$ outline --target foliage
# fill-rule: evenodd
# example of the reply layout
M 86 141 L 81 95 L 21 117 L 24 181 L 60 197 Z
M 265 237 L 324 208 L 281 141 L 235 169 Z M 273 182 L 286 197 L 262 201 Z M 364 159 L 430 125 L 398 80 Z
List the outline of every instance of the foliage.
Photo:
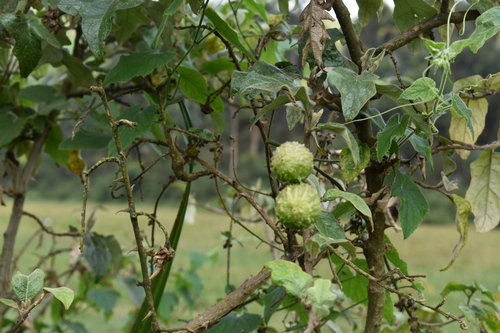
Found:
M 91 306 L 111 318 L 119 295 L 117 281 L 122 280 L 134 296 L 133 319 L 124 329 L 131 332 L 189 332 L 316 331 L 343 323 L 354 330 L 364 326 L 364 332 L 432 331 L 434 327 L 457 321 L 462 328 L 473 327 L 478 331 L 497 331 L 500 326 L 497 298 L 479 284 L 448 284 L 440 296 L 462 291 L 467 299 L 450 313 L 425 301 L 424 291 L 386 235 L 386 228 L 401 230 L 406 240 L 431 213 L 425 188 L 452 200 L 459 239 L 445 269 L 450 269 L 466 243 L 471 212 L 477 232 L 487 232 L 499 225 L 500 185 L 499 136 L 478 140 L 492 124 L 486 120 L 492 113 L 488 98 L 498 92 L 500 73 L 479 74 L 472 71 L 457 79 L 453 77 L 457 61 L 470 51 L 472 58 L 500 32 L 500 6 L 496 0 L 481 0 L 464 7 L 455 1 L 395 0 L 391 23 L 399 29 L 393 38 L 368 49 L 363 38 L 375 16 L 386 17 L 383 1 L 359 0 L 358 22 L 353 22 L 342 0 L 311 1 L 298 11 L 289 12 L 289 2 L 280 0 L 277 5 L 260 0 L 225 2 L 213 7 L 209 0 L 142 1 L 38 0 L 0 3 L 0 85 L 0 153 L 3 179 L 0 194 L 12 197 L 12 210 L 0 258 L 0 326 L 13 332 L 19 329 L 34 306 L 47 303 L 47 292 L 63 302 L 65 313 L 54 304 L 51 318 L 43 315 L 48 306 L 41 306 L 33 321 L 37 326 L 86 332 L 84 325 L 75 321 L 82 307 Z M 179 328 L 167 328 L 182 298 L 192 309 L 204 283 L 197 270 L 209 257 L 194 253 L 189 270 L 170 271 L 193 196 L 203 191 L 208 180 L 214 197 L 207 206 L 222 213 L 266 245 L 276 260 L 262 264 L 262 270 L 238 287 L 220 279 L 228 295 Z M 58 232 L 24 210 L 28 186 L 44 153 L 58 165 L 73 172 L 83 187 L 81 228 Z M 44 234 L 76 239 L 69 266 L 62 270 L 43 263 L 66 250 L 51 249 L 31 275 L 11 274 L 17 265 L 15 243 L 23 214 L 36 221 Z M 112 197 L 125 205 L 119 213 L 128 217 L 135 244 L 121 245 L 114 236 L 95 233 L 96 218 L 86 207 L 96 185 L 90 182 L 102 168 L 109 176 Z M 178 205 L 178 213 L 169 230 L 165 218 L 157 214 L 161 199 L 175 188 L 182 188 L 182 198 L 168 197 L 171 205 Z M 419 75 L 397 61 L 406 48 L 427 68 Z M 457 155 L 470 169 L 470 185 L 457 184 Z M 145 192 L 156 194 L 151 212 L 138 211 L 135 203 Z M 298 148 L 280 158 L 282 143 L 301 140 Z M 247 223 L 263 223 L 268 236 L 262 237 L 247 227 Z M 228 253 L 235 240 L 231 230 L 222 232 Z M 61 281 L 78 281 L 75 300 L 72 293 Z M 317 277 L 318 267 L 325 262 L 332 272 Z M 250 313 L 246 306 L 252 302 L 261 306 L 261 313 Z M 85 160 L 80 151 L 91 151 L 98 161 Z M 16 321 L 9 320 L 9 306 L 20 312 Z M 364 313 L 364 323 L 352 319 L 351 312 Z M 273 327 L 281 313 L 286 313 L 282 328 Z M 165 292 L 166 284 L 175 284 L 177 293 Z M 298 188 L 284 206 L 281 198 Z M 305 164 L 296 164 L 296 155 L 305 159 Z M 472 34 L 466 21 L 475 21 Z M 243 166 L 243 155 L 253 161 Z M 135 255 L 124 256 L 126 246 Z M 41 290 L 43 296 L 31 303 Z M 451 31 L 460 28 L 457 38 Z

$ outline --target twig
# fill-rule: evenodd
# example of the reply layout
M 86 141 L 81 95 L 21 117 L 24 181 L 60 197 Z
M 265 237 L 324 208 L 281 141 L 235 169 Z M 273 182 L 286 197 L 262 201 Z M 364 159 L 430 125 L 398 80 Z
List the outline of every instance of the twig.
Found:
M 462 330 L 467 330 L 468 326 L 465 321 L 462 320 L 458 317 L 442 310 L 440 308 L 442 304 L 435 306 L 430 305 L 421 300 L 415 298 L 411 295 L 400 291 L 386 285 L 386 284 L 382 281 L 386 279 L 378 279 L 367 273 L 358 267 L 350 261 L 342 256 L 337 250 L 330 245 L 328 245 L 328 249 L 338 257 L 342 261 L 348 266 L 350 267 L 359 274 L 363 276 L 369 280 L 374 282 L 378 284 L 389 292 L 394 293 L 403 298 L 409 299 L 442 315 L 447 318 L 458 322 Z
M 80 233 L 73 232 L 63 233 L 59 233 L 49 230 L 38 217 L 33 214 L 23 211 L 23 215 L 30 217 L 35 220 L 43 231 L 51 235 L 56 236 L 62 237 L 66 236 L 71 237 L 79 237 Z

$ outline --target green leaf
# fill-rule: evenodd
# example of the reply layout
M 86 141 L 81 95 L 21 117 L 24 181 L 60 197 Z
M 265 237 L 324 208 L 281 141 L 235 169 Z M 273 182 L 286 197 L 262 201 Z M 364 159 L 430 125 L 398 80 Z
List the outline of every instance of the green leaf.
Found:
M 383 131 L 377 134 L 377 158 L 380 162 L 384 156 L 389 150 L 391 146 L 393 140 L 397 139 L 404 135 L 409 123 L 409 115 L 404 115 L 400 121 L 399 114 L 394 114 L 389 120 L 386 126 Z
M 387 235 L 384 235 L 385 239 L 385 242 L 391 246 L 386 247 L 386 249 L 385 254 L 387 258 L 394 266 L 399 268 L 404 275 L 408 275 L 408 266 L 406 262 L 400 258 L 400 256 L 396 248 L 390 240 Z
M 396 317 L 394 313 L 395 311 L 394 303 L 393 303 L 390 292 L 386 291 L 386 299 L 384 304 L 383 313 L 383 318 L 388 321 L 388 323 L 392 325 L 396 319 Z
M 11 280 L 13 290 L 16 296 L 21 302 L 25 302 L 32 299 L 42 290 L 44 281 L 44 277 L 45 275 L 43 271 L 37 268 L 29 275 L 25 275 L 19 272 L 14 275 Z
M 279 286 L 283 286 L 286 290 L 288 294 L 299 298 L 303 297 L 306 290 L 313 282 L 313 278 L 308 274 L 302 271 L 298 265 L 288 261 L 280 260 L 276 260 L 263 265 L 270 269 L 272 273 L 271 276 L 273 283 Z
M 200 69 L 205 73 L 211 75 L 215 75 L 219 73 L 224 71 L 231 72 L 234 70 L 234 63 L 228 58 L 219 58 L 215 59 L 203 62 L 200 66 Z
M 150 129 L 155 119 L 155 116 L 158 106 L 154 105 L 147 106 L 144 110 L 140 111 L 141 105 L 135 105 L 124 111 L 116 120 L 125 119 L 137 123 L 136 127 L 132 129 L 124 125 L 119 127 L 118 132 L 123 150 L 125 150 L 136 138 L 145 133 Z M 113 138 L 108 143 L 108 156 L 116 156 L 118 153 L 116 149 L 116 145 Z
M 400 96 L 400 98 L 409 100 L 420 99 L 423 101 L 427 101 L 432 100 L 439 96 L 439 92 L 436 87 L 436 83 L 433 79 L 426 77 L 421 77 L 412 83 L 412 85 L 405 90 L 403 92 Z
M 370 149 L 367 144 L 364 143 L 359 146 L 360 150 L 360 162 L 356 165 L 354 162 L 353 156 L 348 146 L 345 146 L 342 150 L 339 156 L 340 158 L 340 166 L 345 183 L 348 184 L 352 181 L 357 177 L 363 169 L 367 167 L 370 161 Z
M 404 135 L 409 135 L 409 140 L 413 148 L 418 152 L 423 152 L 425 155 L 430 166 L 431 170 L 431 172 L 434 171 L 434 166 L 433 157 L 431 151 L 431 147 L 428 139 L 418 134 L 411 133 L 412 129 L 408 128 L 407 129 Z
M 96 84 L 96 81 L 92 74 L 91 70 L 84 65 L 80 60 L 72 56 L 65 52 L 63 52 L 62 64 L 66 67 L 70 80 L 73 85 L 78 87 L 82 86 L 86 88 Z
M 137 76 L 145 77 L 158 67 L 166 65 L 169 62 L 175 57 L 176 53 L 172 52 L 155 53 L 151 52 L 143 52 L 141 53 L 136 53 L 129 55 L 122 55 L 119 60 L 116 66 L 113 67 L 106 76 L 103 84 L 106 86 L 113 83 L 130 81 L 132 79 Z
M 320 217 L 316 220 L 315 225 L 318 230 L 323 235 L 331 239 L 336 240 L 344 240 L 346 239 L 343 227 L 339 223 L 335 217 L 332 212 L 326 212 L 322 211 Z
M 179 88 L 188 98 L 192 99 L 201 104 L 205 104 L 209 95 L 207 84 L 205 78 L 196 70 L 181 66 L 178 69 L 180 77 Z
M 235 71 L 233 72 L 231 82 L 231 94 L 242 94 L 246 99 L 250 100 L 261 94 L 273 100 L 282 89 L 288 90 L 294 97 L 298 93 L 300 89 L 306 89 L 299 83 L 294 83 L 294 79 L 299 78 L 295 75 L 288 73 L 277 67 L 259 60 L 247 72 Z M 307 101 L 309 104 L 313 104 L 311 100 Z
M 448 282 L 448 283 L 445 287 L 441 292 L 440 294 L 442 297 L 446 297 L 449 293 L 458 291 L 462 292 L 466 290 L 469 290 L 470 288 L 468 285 L 456 283 L 457 282 Z
M 322 318 L 328 316 L 330 312 L 330 308 L 333 307 L 335 301 L 337 297 L 337 295 L 331 291 L 332 285 L 331 280 L 321 279 L 317 279 L 312 287 L 309 287 L 306 291 L 306 299 L 305 301 L 306 305 L 311 306 L 313 312 L 318 318 Z
M 210 333 L 226 333 L 231 332 L 246 333 L 250 333 L 256 330 L 261 322 L 262 318 L 261 316 L 256 314 L 244 313 L 240 314 L 234 311 L 230 312 L 230 313 L 220 320 L 221 321 L 205 332 Z
M 49 102 L 57 95 L 58 91 L 54 87 L 46 85 L 32 85 L 34 86 L 29 86 L 21 90 L 18 95 L 18 98 L 28 100 L 37 103 L 45 102 L 45 103 Z
M 448 196 L 452 201 L 456 208 L 456 212 L 455 221 L 456 227 L 459 234 L 459 241 L 454 245 L 452 255 L 448 263 L 444 268 L 440 269 L 442 271 L 446 270 L 451 267 L 454 262 L 458 256 L 462 248 L 466 245 L 468 233 L 469 225 L 468 217 L 471 212 L 471 206 L 469 202 L 463 198 L 457 195 L 452 194 Z
M 475 137 L 472 119 L 472 110 L 467 107 L 467 106 L 459 95 L 455 94 L 452 97 L 452 107 L 457 116 L 458 116 L 464 119 L 466 123 L 467 127 L 470 132 L 472 137 Z
M 8 299 L 4 298 L 0 298 L 0 303 L 2 303 L 7 306 L 15 309 L 19 311 L 20 310 L 18 305 L 15 301 Z
M 143 4 L 146 0 L 102 0 L 98 1 L 90 0 L 61 0 L 58 4 L 58 8 L 64 12 L 74 16 L 80 15 L 82 19 L 81 27 L 90 49 L 97 59 L 103 59 L 105 52 L 104 48 L 106 39 L 110 33 L 112 28 L 112 17 L 115 11 L 135 7 Z
M 118 272 L 120 268 L 120 264 L 122 257 L 122 252 L 121 247 L 114 235 L 109 235 L 105 237 L 106 245 L 106 246 L 108 250 L 111 255 L 111 260 L 113 264 L 115 272 Z
M 87 149 L 99 150 L 107 147 L 109 143 L 112 138 L 112 134 L 108 134 L 93 132 L 80 131 L 75 134 L 74 139 L 68 138 L 61 142 L 58 149 L 63 149 L 67 150 L 74 149 L 80 150 Z
M 394 6 L 393 17 L 394 23 L 396 24 L 400 31 L 404 31 L 417 25 L 422 21 L 431 17 L 437 14 L 437 10 L 430 5 L 426 2 L 422 0 L 394 0 L 395 8 Z M 422 42 L 418 40 L 416 42 L 409 46 L 411 52 L 416 52 L 421 48 Z
M 358 18 L 364 27 L 368 24 L 378 11 L 381 6 L 383 6 L 383 0 L 356 0 L 357 3 L 359 8 L 358 11 Z
M 483 13 L 491 8 L 493 8 L 492 0 L 467 0 L 468 3 L 475 8 L 481 13 Z
M 404 239 L 407 239 L 416 229 L 420 224 L 425 216 L 430 210 L 428 202 L 421 192 L 420 188 L 416 185 L 410 177 L 397 171 L 395 183 L 392 188 L 392 195 L 401 199 L 401 206 L 399 209 L 399 219 L 403 231 Z
M 358 114 L 361 109 L 376 93 L 375 80 L 379 78 L 377 75 L 371 73 L 367 73 L 359 75 L 351 70 L 341 67 L 335 67 L 329 74 L 329 82 L 337 88 L 341 94 L 342 109 L 344 117 L 348 121 L 353 120 Z
M 87 298 L 92 301 L 92 302 L 106 313 L 111 313 L 115 307 L 118 299 L 120 295 L 116 290 L 110 289 L 92 289 L 87 292 Z
M 248 58 L 254 62 L 257 62 L 257 60 L 253 54 L 242 45 L 240 41 L 237 33 L 232 29 L 229 26 L 212 8 L 209 7 L 205 9 L 205 15 L 213 24 L 216 30 L 232 45 L 245 54 Z
M 284 105 L 290 102 L 290 98 L 286 95 L 281 95 L 277 97 L 276 97 L 272 102 L 266 105 L 262 108 L 259 111 L 252 119 L 251 122 L 251 126 L 252 126 L 266 114 L 271 111 L 274 110 L 280 106 Z M 287 122 L 289 127 L 290 127 L 290 123 L 294 121 L 290 120 L 288 120 L 288 112 L 287 115 Z
M 322 196 L 321 201 L 331 201 L 336 199 L 341 198 L 348 201 L 360 212 L 368 218 L 373 229 L 373 224 L 372 215 L 370 209 L 361 197 L 356 194 L 348 192 L 341 191 L 337 189 L 330 189 L 325 192 L 326 193 Z
M 69 152 L 65 150 L 61 150 L 59 147 L 62 141 L 63 135 L 60 126 L 56 123 L 51 129 L 47 138 L 45 141 L 44 152 L 46 152 L 54 161 L 60 165 L 66 167 L 69 156 Z
M 24 126 L 26 119 L 22 117 L 18 116 L 11 112 L 7 112 L 0 115 L 0 146 L 3 146 L 11 142 L 12 140 L 20 135 Z
M 471 205 L 475 217 L 474 221 L 477 232 L 486 232 L 491 230 L 497 226 L 500 221 L 500 153 L 489 150 L 483 150 L 475 161 L 470 164 L 471 182 L 465 198 Z
M 459 304 L 458 307 L 463 314 L 467 322 L 475 326 L 477 332 L 481 332 L 483 330 L 482 329 L 476 317 L 476 313 L 469 306 L 465 304 Z
M 64 306 L 66 310 L 70 307 L 74 299 L 74 293 L 71 289 L 66 287 L 52 288 L 45 287 L 43 290 L 50 293 L 54 295 L 54 297 L 61 301 Z
M 264 322 L 267 324 L 274 313 L 278 310 L 280 305 L 283 301 L 286 295 L 286 289 L 283 287 L 279 287 L 272 285 L 267 289 L 267 293 L 263 296 L 264 306 Z
M 349 148 L 351 152 L 353 162 L 357 166 L 360 162 L 360 156 L 359 147 L 354 137 L 350 131 L 345 125 L 338 123 L 328 122 L 330 123 L 323 123 L 316 126 L 315 130 L 328 130 L 338 134 L 342 137 Z
M 467 118 L 459 115 L 455 109 L 451 109 L 451 119 L 449 131 L 451 139 L 469 144 L 474 144 L 484 129 L 486 124 L 486 116 L 488 112 L 488 101 L 484 98 L 480 99 L 466 99 L 465 104 L 472 112 L 471 117 Z M 470 154 L 470 151 L 462 150 L 457 150 L 457 154 L 463 159 L 467 159 Z M 469 127 L 471 122 L 473 131 L 471 132 Z
M 359 303 L 366 304 L 368 297 L 368 279 L 362 275 L 357 273 L 353 274 L 349 268 L 344 267 L 338 274 L 343 286 L 342 292 L 348 297 L 355 303 Z M 368 266 L 365 259 L 357 259 L 352 261 L 357 267 L 368 273 Z M 332 255 L 332 260 L 337 268 L 342 266 L 343 262 L 334 255 Z
M 493 7 L 480 15 L 476 20 L 476 28 L 469 38 L 462 40 L 456 41 L 450 45 L 450 52 L 452 55 L 459 54 L 465 47 L 469 47 L 472 52 L 475 53 L 483 46 L 486 41 L 495 35 L 500 31 L 500 7 Z
M 91 235 L 87 234 L 85 237 L 84 242 L 86 249 L 84 255 L 92 271 L 92 273 L 96 281 L 98 281 L 107 273 L 109 264 L 111 261 L 111 255 L 108 251 L 106 247 L 106 241 L 104 237 L 96 234 Z
M 180 6 L 183 2 L 183 0 L 175 0 L 171 2 L 169 7 L 164 11 L 160 25 L 157 31 L 154 39 L 152 43 L 151 44 L 151 49 L 154 50 L 157 48 L 158 42 L 164 30 L 169 16 L 173 15 L 179 8 Z
M 19 62 L 19 68 L 21 77 L 25 78 L 34 70 L 42 56 L 41 41 L 37 34 L 30 28 L 32 22 L 26 15 L 22 14 L 17 15 L 11 14 L 5 14 L 0 17 L 0 23 L 4 26 L 11 36 L 15 39 L 16 43 L 13 49 L 13 52 Z
M 309 253 L 311 260 L 315 260 L 321 251 L 320 243 L 314 238 L 310 238 L 306 241 L 305 246 L 305 248 L 308 253 Z

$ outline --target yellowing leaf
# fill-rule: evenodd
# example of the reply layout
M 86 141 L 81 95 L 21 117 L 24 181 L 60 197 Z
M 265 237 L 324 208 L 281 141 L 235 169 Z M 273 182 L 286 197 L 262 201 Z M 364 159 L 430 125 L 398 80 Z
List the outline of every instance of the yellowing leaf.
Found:
M 470 203 L 475 217 L 474 221 L 477 232 L 486 232 L 495 228 L 500 221 L 500 153 L 494 152 L 490 150 L 483 150 L 480 154 L 477 160 L 470 164 L 471 176 L 471 183 L 465 197 Z
M 460 236 L 458 241 L 453 248 L 452 255 L 448 263 L 444 268 L 440 269 L 442 271 L 446 270 L 451 267 L 454 262 L 458 256 L 462 248 L 466 245 L 469 226 L 468 221 L 468 216 L 471 212 L 471 206 L 469 202 L 463 198 L 457 195 L 452 194 L 448 196 L 452 201 L 456 207 L 456 214 L 455 221 L 457 230 Z
M 475 136 L 473 137 L 467 126 L 467 119 L 460 116 L 452 109 L 452 116 L 449 130 L 451 139 L 469 144 L 474 144 L 484 129 L 485 125 L 485 120 L 488 109 L 488 103 L 486 99 L 482 98 L 482 99 L 473 100 L 469 99 L 464 100 L 465 104 L 472 110 L 472 116 L 471 121 Z M 463 159 L 467 159 L 470 153 L 469 151 L 457 150 L 458 155 Z

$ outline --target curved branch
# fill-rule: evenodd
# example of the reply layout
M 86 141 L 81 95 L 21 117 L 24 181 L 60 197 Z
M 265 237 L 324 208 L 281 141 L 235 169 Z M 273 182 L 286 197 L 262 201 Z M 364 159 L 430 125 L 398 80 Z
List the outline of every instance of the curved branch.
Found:
M 405 31 L 400 35 L 381 45 L 375 51 L 374 56 L 385 50 L 393 51 L 402 47 L 423 34 L 428 33 L 435 28 L 447 24 L 448 17 L 449 13 L 440 13 L 432 17 Z M 471 10 L 467 12 L 464 11 L 452 13 L 450 19 L 451 23 L 459 24 L 465 20 L 467 21 L 474 20 L 479 17 L 480 13 L 476 10 Z

